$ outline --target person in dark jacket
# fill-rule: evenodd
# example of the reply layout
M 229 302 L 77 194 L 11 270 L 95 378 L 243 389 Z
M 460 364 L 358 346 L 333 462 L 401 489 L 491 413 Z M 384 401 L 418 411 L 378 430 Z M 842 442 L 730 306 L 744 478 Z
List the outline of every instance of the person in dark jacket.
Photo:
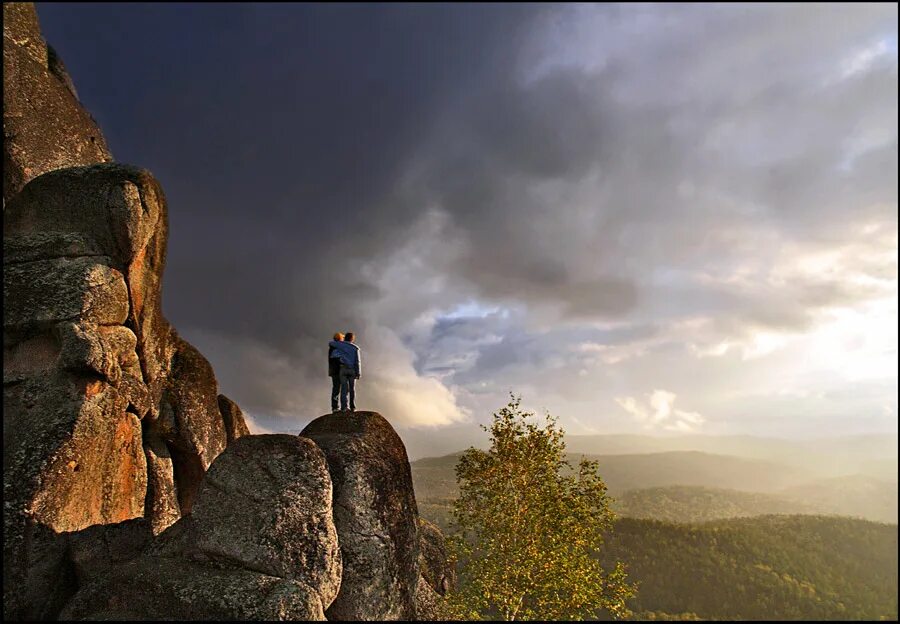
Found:
M 353 343 L 354 337 L 353 332 L 346 332 L 343 341 L 333 341 L 328 344 L 335 351 L 332 356 L 340 360 L 340 395 L 341 411 L 347 411 L 349 397 L 349 411 L 355 411 L 355 381 L 361 378 L 361 360 L 359 347 Z
M 340 360 L 335 351 L 334 347 L 329 344 L 328 357 L 328 375 L 332 379 L 331 402 L 332 412 L 338 412 L 338 401 L 341 387 L 340 378 Z M 344 335 L 339 332 L 334 334 L 333 339 L 334 342 L 340 342 L 344 340 Z

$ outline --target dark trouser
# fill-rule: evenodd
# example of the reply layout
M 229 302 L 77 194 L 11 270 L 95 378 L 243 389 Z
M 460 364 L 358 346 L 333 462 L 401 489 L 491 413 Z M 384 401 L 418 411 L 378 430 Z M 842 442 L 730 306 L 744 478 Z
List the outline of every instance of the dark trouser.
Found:
M 340 401 L 342 410 L 346 410 L 348 406 L 348 394 L 349 396 L 349 408 L 355 411 L 355 373 L 352 371 L 346 371 L 342 370 L 340 374 Z
M 332 410 L 338 409 L 338 401 L 341 387 L 341 383 L 339 375 L 334 375 L 330 378 L 332 379 L 331 402 L 331 406 Z

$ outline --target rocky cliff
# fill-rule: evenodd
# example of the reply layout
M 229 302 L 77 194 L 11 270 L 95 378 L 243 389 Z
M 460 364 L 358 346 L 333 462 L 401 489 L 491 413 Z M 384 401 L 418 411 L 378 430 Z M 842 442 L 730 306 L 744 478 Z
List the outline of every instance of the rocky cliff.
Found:
M 43 41 L 32 3 L 4 3 L 4 617 L 10 619 L 324 619 L 409 619 L 434 615 L 435 597 L 446 592 L 449 575 L 433 573 L 447 561 L 433 560 L 423 576 L 422 552 L 443 552 L 443 537 L 430 531 L 420 533 L 406 450 L 396 432 L 380 414 L 326 415 L 310 424 L 301 436 L 251 436 L 239 407 L 220 393 L 212 367 L 199 351 L 182 339 L 163 316 L 161 286 L 167 242 L 167 205 L 161 186 L 147 170 L 113 162 L 100 130 L 81 104 L 58 55 Z

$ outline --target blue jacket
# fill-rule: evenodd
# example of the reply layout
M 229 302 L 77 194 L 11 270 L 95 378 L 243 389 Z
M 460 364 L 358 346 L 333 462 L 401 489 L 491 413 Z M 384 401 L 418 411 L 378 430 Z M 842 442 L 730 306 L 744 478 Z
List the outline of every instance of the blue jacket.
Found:
M 361 365 L 360 350 L 358 346 L 353 343 L 342 341 L 330 341 L 329 346 L 332 351 L 331 357 L 340 359 L 342 366 L 353 370 L 356 376 L 361 376 Z

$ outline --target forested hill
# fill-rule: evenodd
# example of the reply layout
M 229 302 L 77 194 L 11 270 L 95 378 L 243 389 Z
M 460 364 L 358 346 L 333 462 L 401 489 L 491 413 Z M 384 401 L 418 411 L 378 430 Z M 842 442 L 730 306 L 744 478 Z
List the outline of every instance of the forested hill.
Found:
M 723 619 L 727 620 L 818 619 L 897 619 L 898 555 L 898 526 L 847 518 L 805 516 L 760 516 L 689 525 L 628 518 L 620 519 L 600 558 L 608 562 L 622 560 L 628 564 L 629 576 L 640 583 L 638 594 L 629 604 L 637 619 Z
M 823 511 L 802 502 L 771 494 L 694 486 L 666 486 L 662 487 L 629 490 L 615 497 L 611 506 L 618 515 L 624 517 L 651 519 L 671 522 L 688 523 L 771 514 L 815 514 Z
M 643 518 L 677 522 L 696 522 L 771 514 L 794 514 L 837 515 L 862 518 L 880 522 L 897 524 L 897 485 L 861 476 L 811 482 L 773 494 L 693 486 L 670 486 L 630 490 L 615 496 L 612 505 L 617 514 L 624 517 Z

